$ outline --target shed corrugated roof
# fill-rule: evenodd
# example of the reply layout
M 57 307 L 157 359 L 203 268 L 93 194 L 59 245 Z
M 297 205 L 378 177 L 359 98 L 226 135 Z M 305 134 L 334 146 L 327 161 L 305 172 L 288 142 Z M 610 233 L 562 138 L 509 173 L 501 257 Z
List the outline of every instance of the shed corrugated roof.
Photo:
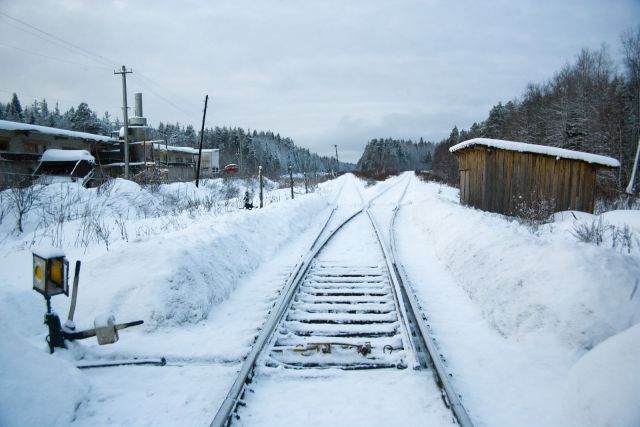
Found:
M 620 167 L 619 161 L 610 157 L 598 155 L 565 149 L 554 147 L 531 144 L 519 142 L 484 138 L 475 138 L 460 143 L 453 146 L 448 150 L 452 153 L 466 148 L 478 145 L 500 149 L 522 152 L 546 155 L 564 159 L 578 160 L 609 167 Z

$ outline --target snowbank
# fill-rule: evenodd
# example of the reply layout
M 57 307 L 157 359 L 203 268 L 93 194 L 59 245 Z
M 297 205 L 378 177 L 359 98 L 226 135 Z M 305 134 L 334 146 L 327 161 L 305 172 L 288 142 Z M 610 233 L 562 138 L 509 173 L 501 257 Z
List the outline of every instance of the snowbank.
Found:
M 629 296 L 640 273 L 640 248 L 636 247 L 631 255 L 605 245 L 599 246 L 581 243 L 571 233 L 575 219 L 570 215 L 564 215 L 563 220 L 543 229 L 540 235 L 532 234 L 528 228 L 507 217 L 461 206 L 457 201 L 457 191 L 448 187 L 437 194 L 439 186 L 432 184 L 423 184 L 425 198 L 428 203 L 427 212 L 423 211 L 420 204 L 415 205 L 413 215 L 421 220 L 429 238 L 429 244 L 434 245 L 439 256 L 472 300 L 480 306 L 487 321 L 504 336 L 518 338 L 535 331 L 545 330 L 557 335 L 572 348 L 590 349 L 608 337 L 621 331 L 640 321 L 640 297 L 630 301 Z M 636 218 L 631 223 L 638 222 L 640 210 L 625 214 L 626 219 Z
M 89 391 L 89 383 L 71 363 L 49 355 L 44 349 L 45 345 L 40 348 L 34 347 L 6 327 L 1 327 L 0 332 L 0 340 L 3 344 L 0 353 L 0 377 L 2 381 L 0 388 L 0 426 L 12 427 L 67 426 L 73 421 L 75 410 Z
M 571 369 L 567 386 L 567 400 L 572 403 L 572 411 L 576 418 L 576 424 L 585 427 L 613 426 L 620 427 L 637 427 L 640 420 L 640 406 L 637 401 L 640 394 L 640 323 L 627 330 L 607 339 L 585 355 Z
M 618 385 L 626 391 L 627 379 L 619 380 L 620 372 L 614 372 L 608 380 L 586 368 L 572 368 L 581 356 L 592 354 L 605 364 L 627 366 L 623 370 L 637 382 L 637 371 L 623 354 L 638 355 L 637 348 L 628 341 L 607 353 L 600 349 L 610 338 L 640 323 L 640 289 L 634 290 L 640 276 L 640 231 L 637 227 L 640 211 L 615 211 L 604 214 L 602 222 L 619 230 L 627 226 L 634 235 L 630 252 L 619 245 L 613 247 L 612 228 L 605 228 L 601 244 L 580 242 L 574 234 L 574 226 L 590 223 L 599 218 L 590 214 L 565 212 L 556 215 L 555 221 L 540 228 L 535 232 L 511 218 L 462 206 L 456 189 L 413 179 L 396 225 L 400 252 L 410 279 L 437 338 L 437 343 L 472 419 L 479 425 L 504 426 L 563 426 L 584 424 L 574 420 L 576 410 L 581 417 L 588 407 L 587 425 L 618 425 L 597 423 L 601 420 L 613 419 L 609 409 L 611 398 L 596 399 L 596 395 Z M 640 420 L 633 408 L 621 415 L 639 425 Z M 570 394 L 585 388 L 593 390 L 581 398 Z M 571 385 L 569 393 L 563 392 L 571 371 Z M 585 365 L 595 370 L 595 365 L 585 359 Z M 629 396 L 638 397 L 635 390 Z
M 79 318 L 88 317 L 104 310 L 115 314 L 117 319 L 125 320 L 144 319 L 148 328 L 195 323 L 206 318 L 213 306 L 227 297 L 245 276 L 274 254 L 287 241 L 307 228 L 309 219 L 314 217 L 326 207 L 326 202 L 320 197 L 311 197 L 289 201 L 259 210 L 241 212 L 202 220 L 184 229 L 136 240 L 104 257 L 93 259 L 83 265 L 83 277 L 92 279 L 85 279 L 79 303 Z
M 198 189 L 191 182 L 163 185 L 154 190 L 129 181 L 118 179 L 101 189 L 88 189 L 72 184 L 35 186 L 39 205 L 26 215 L 23 234 L 14 231 L 15 224 L 10 217 L 0 224 L 0 257 L 9 268 L 0 269 L 0 339 L 3 344 L 0 353 L 0 426 L 69 425 L 84 399 L 99 405 L 102 399 L 113 399 L 115 386 L 102 391 L 106 397 L 96 398 L 95 392 L 89 393 L 88 376 L 66 361 L 84 357 L 96 346 L 94 340 L 76 342 L 50 356 L 45 342 L 46 328 L 42 322 L 45 305 L 43 297 L 32 290 L 32 251 L 67 256 L 72 271 L 75 260 L 81 259 L 82 266 L 75 322 L 78 330 L 93 328 L 94 318 L 114 314 L 117 322 L 143 319 L 145 324 L 134 331 L 144 342 L 163 343 L 181 331 L 194 338 L 193 348 L 203 336 L 191 333 L 195 324 L 217 314 L 217 305 L 229 297 L 246 278 L 290 242 L 315 225 L 316 218 L 327 215 L 330 208 L 320 192 L 291 200 L 282 195 L 288 190 L 271 190 L 265 209 L 238 210 L 238 199 L 228 198 L 246 190 L 253 191 L 256 183 L 248 181 L 204 180 Z M 242 356 L 272 303 L 261 293 L 260 305 L 238 315 L 247 319 L 231 349 Z M 69 306 L 69 298 L 58 296 L 51 300 L 53 308 L 64 320 Z M 102 356 L 115 358 L 126 342 L 100 348 Z M 285 281 L 271 279 L 267 292 L 269 299 Z M 212 329 L 218 332 L 233 331 L 233 327 L 224 324 Z M 7 203 L 8 192 L 3 192 L 3 203 Z M 234 359 L 229 350 L 222 356 Z

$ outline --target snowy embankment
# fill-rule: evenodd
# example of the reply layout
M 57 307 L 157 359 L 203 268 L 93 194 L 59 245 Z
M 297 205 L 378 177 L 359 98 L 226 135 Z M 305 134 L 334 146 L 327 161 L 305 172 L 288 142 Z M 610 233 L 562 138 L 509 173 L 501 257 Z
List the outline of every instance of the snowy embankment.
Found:
M 58 351 L 54 357 L 49 356 L 45 341 L 46 329 L 42 322 L 45 306 L 43 298 L 31 289 L 32 249 L 41 246 L 57 245 L 65 251 L 72 271 L 75 260 L 82 260 L 78 303 L 75 318 L 78 329 L 92 328 L 94 317 L 107 313 L 114 314 L 118 322 L 143 319 L 146 323 L 135 332 L 148 337 L 158 332 L 165 335 L 178 328 L 203 321 L 214 311 L 217 304 L 226 299 L 246 277 L 293 239 L 307 231 L 314 219 L 326 212 L 327 202 L 320 192 L 288 201 L 284 190 L 272 190 L 267 195 L 265 208 L 249 211 L 237 209 L 241 200 L 227 197 L 240 195 L 237 184 L 225 184 L 218 180 L 206 183 L 198 189 L 192 184 L 170 184 L 150 191 L 130 182 L 118 180 L 109 189 L 87 189 L 67 184 L 38 188 L 38 206 L 25 215 L 22 234 L 15 231 L 12 213 L 8 210 L 0 229 L 3 238 L 0 253 L 5 268 L 0 270 L 0 319 L 4 326 L 0 330 L 2 349 L 0 359 L 0 425 L 66 425 L 70 423 L 79 404 L 86 399 L 90 388 L 88 379 L 74 367 L 73 359 L 86 355 L 75 345 L 73 351 Z M 53 309 L 65 320 L 69 301 L 62 295 L 52 298 Z M 119 343 L 107 348 L 117 352 Z M 88 341 L 81 346 L 96 347 Z
M 598 225 L 598 219 L 590 214 L 566 212 L 556 215 L 555 222 L 543 226 L 536 232 L 510 218 L 461 206 L 458 201 L 457 190 L 431 183 L 423 183 L 414 178 L 398 218 L 398 238 L 401 257 L 432 326 L 440 347 L 473 419 L 480 425 L 497 426 L 579 425 L 584 426 L 640 426 L 637 397 L 640 393 L 640 361 L 638 347 L 640 312 L 640 296 L 637 287 L 640 271 L 640 211 L 619 211 L 602 214 L 602 241 L 599 245 L 577 241 L 578 230 Z

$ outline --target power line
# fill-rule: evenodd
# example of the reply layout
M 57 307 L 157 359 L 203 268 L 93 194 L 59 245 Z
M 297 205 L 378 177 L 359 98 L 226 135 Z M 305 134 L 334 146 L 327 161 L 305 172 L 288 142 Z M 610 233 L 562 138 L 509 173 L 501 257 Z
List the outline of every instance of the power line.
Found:
M 160 89 L 164 89 L 162 85 L 159 83 L 155 81 L 148 76 L 138 71 L 137 76 L 139 78 L 143 78 L 141 79 L 145 80 L 151 84 L 158 87 Z M 183 107 L 187 105 L 187 109 L 191 109 L 191 102 L 185 100 L 185 99 L 174 93 L 173 96 L 175 98 L 181 102 Z
M 94 68 L 104 70 L 110 70 L 110 68 L 105 67 L 97 65 L 92 65 L 73 61 L 69 61 L 58 57 L 48 55 L 33 51 L 28 50 L 17 46 L 10 45 L 0 42 L 0 46 L 17 50 L 27 54 L 38 56 L 52 60 L 58 61 L 70 64 Z
M 42 35 L 23 27 L 19 26 L 12 22 L 8 21 L 7 24 L 12 27 L 20 31 L 24 32 L 40 39 L 44 41 L 52 44 L 55 46 L 60 47 L 74 54 L 79 54 L 75 50 L 64 44 L 48 38 Z
M 111 67 L 118 63 L 114 60 L 92 52 L 75 44 L 61 38 L 24 21 L 14 17 L 1 10 L 0 15 L 8 19 L 16 22 L 27 28 L 19 27 L 12 25 L 14 27 L 71 51 L 72 53 L 98 60 Z M 134 74 L 134 78 L 156 96 L 180 112 L 188 116 L 193 116 L 198 114 L 193 111 L 187 111 L 153 89 L 150 85 L 155 85 L 162 89 L 163 87 L 149 78 L 137 71 L 138 76 Z M 48 59 L 55 59 L 52 56 Z M 61 60 L 64 62 L 71 62 L 69 61 Z M 184 105 L 189 105 L 186 101 Z M 42 55 L 36 53 L 31 54 Z M 190 106 L 187 110 L 191 110 Z M 10 26 L 13 23 L 9 22 Z M 102 67 L 99 68 L 106 69 Z
M 193 111 L 190 112 L 177 105 L 170 100 L 154 90 L 146 83 L 141 79 L 137 78 L 136 74 L 133 74 L 133 76 L 140 84 L 148 89 L 151 93 L 165 102 L 174 108 L 187 116 L 193 116 L 195 115 Z
M 22 25 L 44 35 L 49 38 L 57 41 L 78 51 L 102 61 L 105 61 L 106 65 L 112 66 L 118 62 L 98 54 L 94 53 L 75 44 L 65 40 L 50 33 L 12 16 L 0 10 L 0 15 L 1 15 Z

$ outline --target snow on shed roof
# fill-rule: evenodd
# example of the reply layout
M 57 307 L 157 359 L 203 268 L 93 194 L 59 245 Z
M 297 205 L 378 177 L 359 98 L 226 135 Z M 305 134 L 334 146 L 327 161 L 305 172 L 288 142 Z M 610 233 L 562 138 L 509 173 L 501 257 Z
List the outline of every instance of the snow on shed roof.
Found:
M 37 132 L 42 134 L 58 136 L 62 136 L 87 140 L 91 140 L 101 142 L 108 142 L 115 143 L 118 141 L 111 137 L 82 132 L 73 131 L 43 126 L 29 124 L 4 120 L 0 120 L 0 130 L 17 131 L 24 131 Z
M 460 143 L 453 146 L 448 150 L 452 153 L 466 148 L 478 145 L 513 151 L 539 154 L 551 156 L 558 158 L 577 160 L 609 167 L 620 167 L 619 161 L 610 157 L 565 149 L 554 147 L 518 142 L 485 138 L 475 138 Z
M 154 149 L 161 150 L 161 151 L 165 150 L 165 149 L 169 151 L 180 152 L 197 155 L 199 153 L 199 149 L 195 148 L 187 147 L 183 147 L 167 145 L 166 147 L 164 143 L 158 143 L 154 141 L 150 141 L 154 143 Z M 216 152 L 220 149 L 202 149 L 202 153 L 212 152 Z
M 50 161 L 74 161 L 85 160 L 95 164 L 95 158 L 86 150 L 71 150 L 51 149 L 47 149 L 42 156 L 41 161 L 45 162 Z

